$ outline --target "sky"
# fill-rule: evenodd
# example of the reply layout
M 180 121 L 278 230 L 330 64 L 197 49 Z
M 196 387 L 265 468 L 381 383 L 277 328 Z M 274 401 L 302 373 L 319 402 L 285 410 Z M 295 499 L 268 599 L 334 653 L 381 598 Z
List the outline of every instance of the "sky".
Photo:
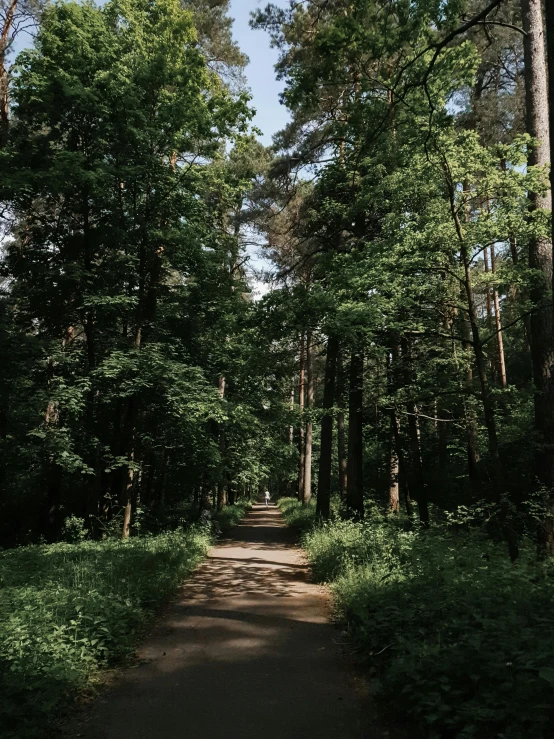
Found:
M 250 12 L 266 5 L 268 0 L 231 0 L 231 15 L 235 20 L 233 28 L 233 34 L 241 49 L 251 59 L 246 71 L 246 75 L 253 97 L 251 104 L 257 111 L 254 123 L 263 133 L 262 141 L 266 145 L 271 144 L 272 135 L 285 126 L 288 120 L 288 114 L 285 107 L 279 103 L 279 94 L 283 88 L 283 84 L 275 79 L 274 65 L 277 60 L 277 50 L 270 47 L 269 37 L 265 32 L 249 28 Z M 288 4 L 287 0 L 271 0 L 277 5 L 284 7 Z

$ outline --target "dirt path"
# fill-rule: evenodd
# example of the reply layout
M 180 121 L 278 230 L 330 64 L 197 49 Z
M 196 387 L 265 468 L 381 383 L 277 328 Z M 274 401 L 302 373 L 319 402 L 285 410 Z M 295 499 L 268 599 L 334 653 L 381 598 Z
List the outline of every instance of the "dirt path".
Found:
M 142 661 L 137 668 L 125 670 L 115 685 L 95 705 L 90 717 L 70 734 L 93 739 L 379 739 L 389 735 L 375 726 L 363 728 L 367 715 L 355 685 L 353 675 L 335 642 L 339 635 L 328 623 L 327 599 L 323 589 L 308 582 L 306 565 L 277 509 L 255 506 L 227 541 L 220 542 L 188 583 L 138 654 Z

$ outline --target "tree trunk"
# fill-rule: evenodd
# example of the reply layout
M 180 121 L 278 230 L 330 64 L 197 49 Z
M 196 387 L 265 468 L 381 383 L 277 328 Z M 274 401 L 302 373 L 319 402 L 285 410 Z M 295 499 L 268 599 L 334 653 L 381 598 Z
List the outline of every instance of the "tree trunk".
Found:
M 225 456 L 226 450 L 225 433 L 224 429 L 220 426 L 218 436 L 218 444 L 220 455 L 220 472 L 217 487 L 217 499 L 216 506 L 218 511 L 221 511 L 227 504 L 227 494 L 225 474 Z M 219 398 L 222 402 L 225 396 L 226 380 L 223 375 L 218 378 L 218 392 Z
M 537 435 L 537 450 L 535 460 L 535 474 L 540 485 L 544 486 L 550 498 L 554 481 L 554 379 L 552 371 L 554 360 L 552 289 L 552 250 L 554 235 L 549 238 L 532 239 L 529 245 L 529 265 L 541 275 L 534 281 L 530 299 L 539 307 L 531 317 L 531 351 L 535 389 L 535 424 Z M 521 0 L 523 22 L 526 33 L 524 40 L 527 131 L 538 142 L 529 153 L 529 165 L 549 165 L 554 147 L 554 4 L 549 0 L 545 2 L 547 54 L 545 53 L 544 30 L 541 0 Z M 538 536 L 538 556 L 554 556 L 554 514 L 552 501 L 547 514 L 539 527 Z M 552 190 L 545 195 L 530 193 L 531 210 L 552 210 Z M 550 168 L 551 184 L 554 188 L 554 168 Z M 546 58 L 548 60 L 549 84 L 547 88 Z
M 392 411 L 390 425 L 389 453 L 388 458 L 388 512 L 391 514 L 398 514 L 400 509 L 399 480 L 399 458 L 395 438 L 395 424 L 397 423 L 395 411 Z
M 339 409 L 337 416 L 337 444 L 338 466 L 338 484 L 340 500 L 344 503 L 346 501 L 347 479 L 347 456 L 346 441 L 344 403 L 345 381 L 345 370 L 342 352 L 339 351 L 337 359 L 336 403 Z
M 121 539 L 126 540 L 130 535 L 133 498 L 135 455 L 135 437 L 137 413 L 138 399 L 135 394 L 127 400 L 125 413 L 124 428 L 124 440 L 128 462 L 127 473 L 124 480 L 124 514 Z M 142 338 L 141 312 L 139 306 L 138 318 L 135 333 L 134 346 L 136 350 L 140 350 Z
M 476 416 L 472 406 L 473 384 L 473 377 L 472 362 L 473 352 L 471 334 L 471 323 L 466 313 L 463 314 L 463 333 L 464 341 L 463 345 L 467 367 L 465 371 L 465 389 L 468 397 L 463 402 L 464 409 L 467 445 L 468 476 L 470 481 L 476 481 L 479 477 L 479 456 L 478 433 Z
M 492 302 L 491 299 L 490 289 L 487 281 L 485 286 L 486 294 L 486 303 L 487 323 L 487 327 L 491 332 L 493 328 Z M 488 275 L 490 271 L 489 260 L 488 253 L 489 255 L 489 249 L 487 245 L 483 252 L 484 266 L 486 275 Z
M 501 388 L 507 388 L 507 380 L 503 339 L 501 319 L 501 315 L 498 291 L 494 286 L 493 293 L 494 311 L 498 353 L 499 377 Z M 491 269 L 493 276 L 496 272 L 496 262 L 495 247 L 493 243 L 490 248 L 491 260 Z
M 293 382 L 290 397 L 290 410 L 292 415 L 294 409 L 295 393 L 294 380 Z M 294 426 L 291 422 L 289 429 L 289 443 L 290 447 L 293 447 L 294 441 Z
M 399 488 L 403 493 L 407 516 L 411 517 L 413 512 L 409 488 L 406 475 L 407 469 L 402 446 L 400 432 L 400 428 L 396 412 L 393 410 L 391 413 L 391 423 L 396 453 L 398 457 L 398 476 Z
M 54 453 L 49 451 L 45 474 L 46 506 L 45 529 L 49 541 L 56 541 L 59 537 L 61 526 L 61 486 L 63 474 L 63 469 L 56 461 Z M 59 410 L 58 401 L 50 400 L 47 404 L 45 415 L 45 429 L 48 440 L 50 435 L 59 424 Z M 50 385 L 54 369 L 54 364 L 52 358 L 48 362 L 48 384 Z
M 298 478 L 298 500 L 302 502 L 304 498 L 305 468 L 305 438 L 304 417 L 303 413 L 304 409 L 305 395 L 305 339 L 302 333 L 300 344 L 299 375 L 299 414 L 300 418 L 299 423 L 299 455 Z
M 363 485 L 363 376 L 364 358 L 362 350 L 353 350 L 350 365 L 349 410 L 348 439 L 347 483 L 346 502 L 347 508 L 361 518 L 364 514 Z
M 410 488 L 417 502 L 420 522 L 426 528 L 429 524 L 428 493 L 423 464 L 421 450 L 418 412 L 415 400 L 411 399 L 406 403 L 408 432 L 410 455 Z M 404 384 L 407 388 L 412 384 L 413 378 L 411 350 L 408 338 L 403 337 L 401 341 L 402 351 L 402 358 L 404 366 Z
M 4 23 L 0 32 L 0 149 L 6 143 L 9 124 L 9 84 L 8 71 L 6 67 L 6 52 L 9 40 L 9 35 L 14 21 L 18 0 L 11 0 L 6 12 Z
M 464 272 L 464 284 L 468 308 L 468 316 L 471 329 L 472 342 L 481 391 L 481 399 L 488 439 L 488 449 L 492 464 L 492 474 L 495 500 L 500 506 L 500 528 L 508 546 L 510 557 L 514 562 L 520 554 L 516 534 L 510 525 L 511 506 L 506 488 L 503 469 L 500 457 L 494 407 L 491 393 L 486 372 L 485 358 L 481 339 L 476 306 L 471 281 L 471 260 L 462 225 L 455 202 L 455 192 L 453 183 L 448 178 L 451 212 L 459 243 L 461 260 Z
M 302 504 L 307 505 L 311 498 L 312 462 L 312 444 L 313 425 L 310 418 L 306 424 L 305 445 L 304 480 Z M 307 382 L 306 405 L 309 414 L 313 407 L 314 390 L 313 371 L 313 358 L 312 335 L 309 331 L 306 336 L 306 364 Z
M 335 399 L 335 393 L 337 362 L 339 347 L 338 339 L 331 335 L 328 340 L 323 401 L 324 415 L 321 422 L 321 437 L 318 484 L 317 506 L 316 513 L 324 518 L 328 518 L 330 514 L 331 480 L 332 468 L 333 417 L 332 412 Z

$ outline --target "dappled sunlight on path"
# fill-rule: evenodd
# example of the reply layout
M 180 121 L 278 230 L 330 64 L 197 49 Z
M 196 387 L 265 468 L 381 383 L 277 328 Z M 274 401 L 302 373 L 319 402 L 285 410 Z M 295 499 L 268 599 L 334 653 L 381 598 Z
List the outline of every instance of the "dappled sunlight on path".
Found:
M 136 668 L 124 671 L 120 679 L 94 707 L 91 715 L 70 731 L 90 739 L 197 739 L 380 739 L 389 735 L 375 726 L 364 728 L 364 713 L 354 677 L 335 642 L 337 634 L 328 626 L 327 596 L 323 589 L 309 582 L 308 568 L 277 508 L 256 506 L 232 532 L 232 537 L 220 542 L 182 590 L 139 653 L 140 663 Z

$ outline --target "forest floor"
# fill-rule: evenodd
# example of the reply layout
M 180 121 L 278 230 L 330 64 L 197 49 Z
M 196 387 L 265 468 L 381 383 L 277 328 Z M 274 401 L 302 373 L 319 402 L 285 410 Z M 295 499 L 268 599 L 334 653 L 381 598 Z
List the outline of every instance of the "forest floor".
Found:
M 367 739 L 402 738 L 374 721 L 367 691 L 345 651 L 337 643 L 340 634 L 330 626 L 327 591 L 309 581 L 309 572 L 301 550 L 294 543 L 294 534 L 287 528 L 277 507 L 255 506 L 231 533 L 229 538 L 219 543 L 182 589 L 139 651 L 137 667 L 123 671 L 111 687 L 69 727 L 66 736 L 105 739 L 132 737 L 136 739 L 182 739 L 183 735 L 216 739 Z

